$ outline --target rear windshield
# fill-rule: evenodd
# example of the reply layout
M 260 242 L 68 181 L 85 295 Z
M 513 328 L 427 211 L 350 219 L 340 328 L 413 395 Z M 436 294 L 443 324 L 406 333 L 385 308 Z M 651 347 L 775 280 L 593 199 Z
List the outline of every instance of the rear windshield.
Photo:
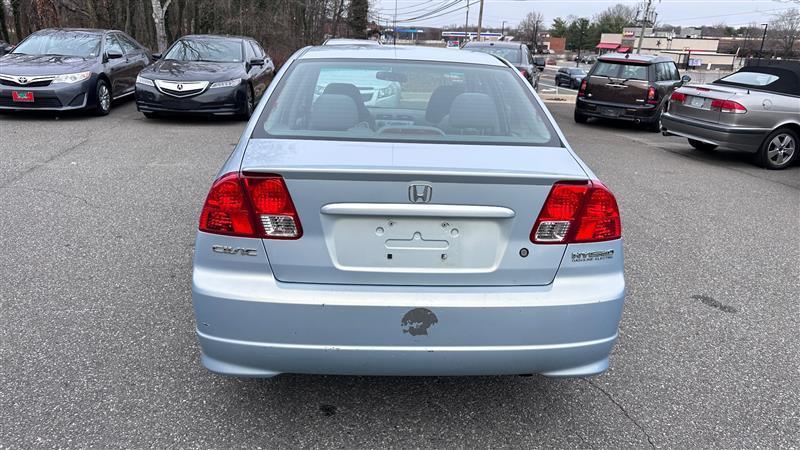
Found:
M 778 80 L 781 77 L 771 74 L 748 72 L 738 72 L 723 78 L 720 80 L 727 82 L 755 86 L 765 86 Z
M 235 63 L 243 61 L 241 42 L 237 40 L 215 39 L 180 39 L 171 47 L 163 58 L 169 60 L 219 62 Z
M 253 135 L 254 138 L 332 139 L 366 141 L 498 144 L 548 146 L 561 146 L 552 126 L 528 88 L 512 69 L 471 64 L 370 60 L 309 60 L 294 63 L 283 77 L 270 98 Z
M 592 75 L 601 76 L 631 80 L 648 80 L 648 65 L 624 63 L 622 62 L 598 61 L 595 65 L 593 69 Z
M 514 64 L 519 64 L 522 60 L 522 53 L 519 47 L 507 47 L 485 46 L 465 46 L 464 50 L 486 53 L 501 57 Z

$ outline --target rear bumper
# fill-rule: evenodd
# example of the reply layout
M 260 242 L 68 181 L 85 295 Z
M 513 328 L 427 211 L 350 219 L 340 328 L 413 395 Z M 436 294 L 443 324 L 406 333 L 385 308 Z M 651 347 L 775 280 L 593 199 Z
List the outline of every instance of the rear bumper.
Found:
M 600 373 L 608 367 L 608 358 L 616 339 L 625 293 L 622 265 L 621 241 L 583 245 L 566 253 L 613 250 L 616 260 L 572 262 L 567 256 L 554 282 L 548 286 L 482 287 L 453 287 L 324 285 L 281 283 L 272 278 L 260 241 L 198 233 L 192 290 L 203 363 L 210 371 L 233 376 L 268 377 L 283 373 L 359 375 L 476 375 L 541 373 L 550 376 L 586 376 Z M 257 257 L 213 254 L 206 249 L 215 244 L 257 248 Z
M 81 109 L 86 107 L 90 100 L 94 102 L 94 84 L 97 80 L 93 79 L 73 84 L 60 84 L 41 87 L 16 87 L 0 85 L 0 110 L 30 110 L 63 111 Z M 36 101 L 30 103 L 22 102 L 14 102 L 12 98 L 12 91 L 32 92 Z
M 136 84 L 136 99 L 137 109 L 142 112 L 151 113 L 196 114 L 225 115 L 235 115 L 243 112 L 246 99 L 246 86 L 242 85 L 234 87 L 213 89 L 209 89 L 195 96 L 182 98 L 175 97 L 161 93 L 154 87 Z
M 757 152 L 771 129 L 751 128 L 728 126 L 675 116 L 667 112 L 662 115 L 662 125 L 665 130 L 665 134 L 676 135 L 727 148 L 750 152 Z
M 650 105 L 646 104 L 638 105 L 632 105 L 593 101 L 578 97 L 576 101 L 576 110 L 585 116 L 592 117 L 637 122 L 648 122 L 656 120 L 656 114 L 658 111 L 658 105 Z

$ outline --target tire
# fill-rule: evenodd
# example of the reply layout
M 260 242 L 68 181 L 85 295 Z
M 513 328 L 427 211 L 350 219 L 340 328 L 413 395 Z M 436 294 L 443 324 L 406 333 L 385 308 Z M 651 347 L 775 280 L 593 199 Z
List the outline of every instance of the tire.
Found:
M 576 123 L 583 124 L 587 123 L 588 119 L 589 118 L 585 115 L 575 110 L 574 115 L 574 120 Z
M 798 133 L 791 129 L 787 128 L 781 128 L 772 132 L 765 140 L 757 154 L 757 158 L 760 165 L 765 168 L 771 170 L 780 170 L 789 167 L 797 159 L 799 139 Z
M 648 131 L 655 132 L 661 132 L 662 128 L 662 123 L 661 118 L 666 109 L 666 105 L 661 107 L 652 121 L 648 123 L 646 127 Z
M 579 87 L 576 82 L 572 81 L 570 81 L 570 88 L 573 89 L 577 90 Z
M 148 112 L 142 112 L 145 118 L 150 119 L 154 119 L 158 117 L 156 113 Z
M 93 113 L 98 116 L 104 116 L 109 114 L 111 109 L 112 97 L 110 88 L 107 82 L 102 79 L 98 79 L 96 86 L 96 103 L 93 109 Z
M 250 119 L 255 108 L 255 101 L 252 87 L 248 86 L 246 93 L 246 97 L 245 101 L 244 110 L 240 117 L 241 120 L 246 121 Z
M 689 144 L 695 149 L 697 150 L 704 151 L 711 151 L 717 148 L 717 145 L 712 144 L 692 139 L 688 139 Z

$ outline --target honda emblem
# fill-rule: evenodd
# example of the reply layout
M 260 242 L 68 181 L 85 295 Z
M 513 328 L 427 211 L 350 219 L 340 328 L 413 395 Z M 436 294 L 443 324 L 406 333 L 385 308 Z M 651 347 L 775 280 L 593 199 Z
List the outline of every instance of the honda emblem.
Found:
M 432 196 L 432 186 L 428 184 L 415 183 L 410 185 L 408 191 L 409 201 L 413 203 L 430 203 Z

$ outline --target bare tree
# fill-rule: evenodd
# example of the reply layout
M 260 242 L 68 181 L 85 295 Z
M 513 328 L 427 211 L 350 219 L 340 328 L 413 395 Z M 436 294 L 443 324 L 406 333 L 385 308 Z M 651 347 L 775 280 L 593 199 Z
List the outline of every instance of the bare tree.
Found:
M 15 44 L 18 42 L 17 32 L 14 17 L 14 13 L 13 6 L 11 0 L 2 0 L 3 14 L 4 20 L 4 24 L 6 31 L 10 43 Z
M 169 6 L 170 6 L 172 0 L 167 0 L 162 6 L 161 0 L 151 0 L 152 8 L 152 15 L 155 27 L 157 47 L 159 51 L 164 51 L 167 45 L 166 39 L 165 20 L 165 15 Z
M 800 9 L 794 8 L 782 12 L 782 13 L 770 22 L 770 36 L 775 42 L 778 51 L 785 57 L 791 56 L 796 42 L 800 37 Z
M 519 24 L 517 30 L 522 40 L 531 44 L 531 48 L 535 53 L 538 48 L 538 35 L 543 27 L 544 17 L 542 13 L 538 12 L 529 12 L 522 20 Z

